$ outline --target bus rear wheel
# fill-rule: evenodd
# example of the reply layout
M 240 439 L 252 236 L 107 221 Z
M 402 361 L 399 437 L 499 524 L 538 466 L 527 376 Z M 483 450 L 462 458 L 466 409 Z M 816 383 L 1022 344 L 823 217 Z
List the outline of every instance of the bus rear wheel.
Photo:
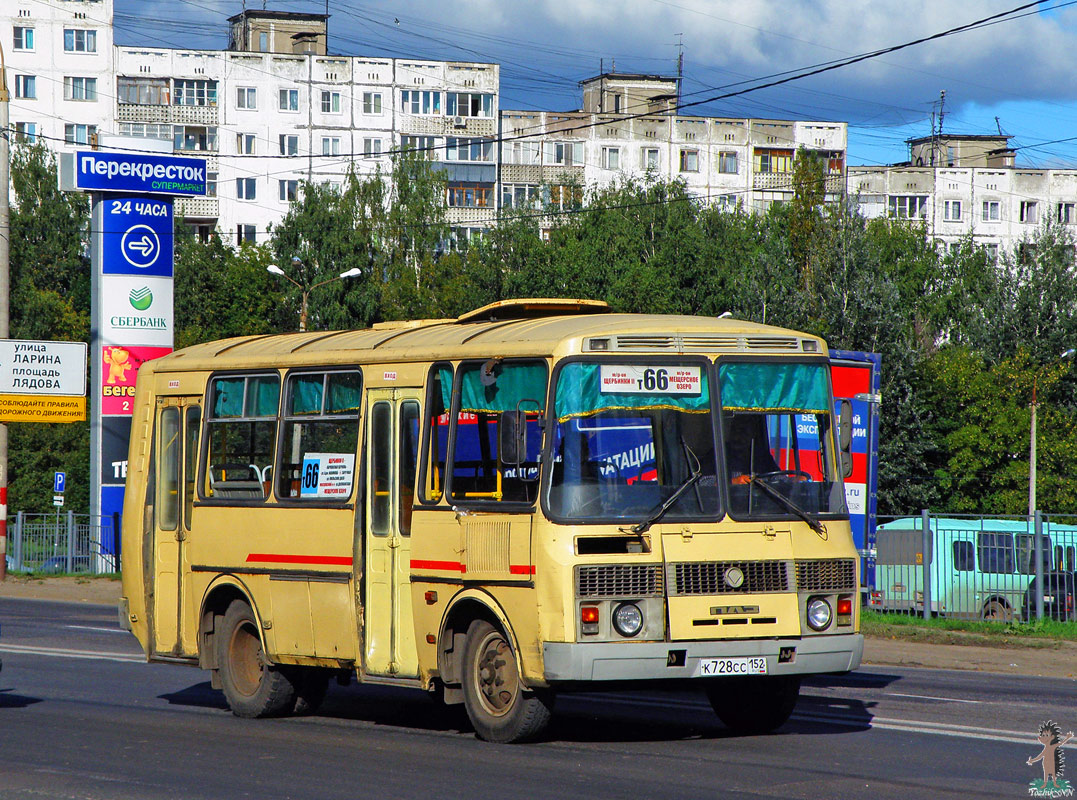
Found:
M 223 618 L 222 628 L 215 636 L 218 648 L 217 661 L 223 692 L 233 713 L 240 717 L 251 718 L 275 716 L 290 712 L 295 707 L 296 687 L 289 672 L 270 663 L 265 656 L 253 611 L 247 603 L 237 600 L 230 604 Z
M 717 716 L 730 730 L 739 735 L 754 735 L 768 733 L 778 728 L 788 720 L 798 701 L 800 680 L 798 676 L 747 676 L 713 680 L 707 685 L 706 692 L 711 705 Z
M 1003 602 L 998 600 L 992 600 L 985 604 L 982 613 L 982 618 L 986 620 L 1003 621 L 1010 622 L 1013 618 L 1013 610 Z
M 552 693 L 530 691 L 525 688 L 520 678 L 516 657 L 507 636 L 486 620 L 476 620 L 469 627 L 463 651 L 462 687 L 466 711 L 478 736 L 487 741 L 498 743 L 510 743 L 533 739 L 545 728 L 552 716 Z

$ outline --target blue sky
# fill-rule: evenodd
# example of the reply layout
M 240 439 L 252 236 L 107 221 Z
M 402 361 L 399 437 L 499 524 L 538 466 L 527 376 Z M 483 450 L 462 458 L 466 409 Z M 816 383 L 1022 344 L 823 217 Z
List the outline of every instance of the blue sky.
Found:
M 867 4 L 846 0 L 606 0 L 329 0 L 329 49 L 342 54 L 489 61 L 501 63 L 502 109 L 571 109 L 580 106 L 579 80 L 599 73 L 599 69 L 676 75 L 677 42 L 684 44 L 684 94 L 692 99 L 709 98 L 761 82 L 768 77 L 904 43 L 1018 7 L 1021 0 L 873 0 Z M 807 79 L 699 106 L 690 113 L 849 122 L 849 164 L 895 163 L 907 158 L 907 137 L 929 135 L 945 89 L 943 132 L 1012 135 L 1019 166 L 1077 167 L 1077 137 L 1077 119 L 1077 0 L 1048 0 L 1016 18 L 922 44 Z M 225 48 L 228 17 L 243 10 L 242 0 L 115 0 L 116 43 L 154 46 Z M 325 0 L 266 0 L 268 10 L 325 12 Z M 262 0 L 248 0 L 249 7 L 262 8 Z

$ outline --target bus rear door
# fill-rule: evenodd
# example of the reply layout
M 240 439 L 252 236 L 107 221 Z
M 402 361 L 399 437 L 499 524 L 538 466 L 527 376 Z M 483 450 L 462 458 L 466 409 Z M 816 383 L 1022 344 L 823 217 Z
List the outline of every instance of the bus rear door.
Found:
M 418 677 L 418 665 L 410 589 L 410 534 L 420 423 L 420 389 L 369 389 L 368 394 L 366 445 L 366 503 L 364 545 L 364 667 L 367 674 L 397 677 Z

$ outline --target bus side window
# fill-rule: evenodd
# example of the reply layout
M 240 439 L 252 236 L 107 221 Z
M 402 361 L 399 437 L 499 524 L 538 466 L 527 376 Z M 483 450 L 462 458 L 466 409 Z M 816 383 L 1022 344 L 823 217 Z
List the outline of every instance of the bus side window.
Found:
M 262 475 L 274 460 L 280 392 L 280 377 L 274 374 L 221 377 L 212 379 L 210 403 L 207 408 L 207 457 L 202 488 L 204 496 L 225 499 L 248 500 L 264 500 L 266 496 Z
M 981 532 L 977 534 L 977 552 L 981 573 L 1010 574 L 1015 571 L 1014 546 L 1012 534 L 1007 533 Z
M 955 571 L 973 571 L 975 567 L 973 545 L 971 541 L 962 541 L 953 541 L 953 565 Z
M 426 404 L 426 422 L 424 436 L 419 498 L 422 503 L 438 503 L 442 498 L 444 492 L 450 423 L 449 413 L 452 405 L 453 368 L 448 364 L 436 364 L 431 368 L 428 384 Z
M 1073 545 L 1065 547 L 1065 570 L 1068 572 L 1074 572 L 1077 568 L 1077 549 Z

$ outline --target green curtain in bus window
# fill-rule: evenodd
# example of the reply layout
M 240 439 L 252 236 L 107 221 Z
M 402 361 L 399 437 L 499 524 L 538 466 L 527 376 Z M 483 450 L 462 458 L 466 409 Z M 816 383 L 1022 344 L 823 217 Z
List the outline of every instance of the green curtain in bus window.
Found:
M 242 416 L 245 379 L 241 378 L 224 378 L 215 380 L 213 385 L 214 395 L 214 407 L 213 414 L 214 418 L 238 417 Z
M 247 406 L 247 416 L 258 417 L 276 416 L 279 402 L 280 386 L 278 376 L 256 376 L 248 379 Z
M 451 410 L 453 373 L 451 367 L 437 367 L 437 375 L 440 389 L 442 409 L 445 414 Z
M 494 368 L 495 382 L 488 386 L 483 385 L 481 379 L 481 366 L 468 367 L 462 372 L 461 387 L 461 411 L 476 413 L 496 413 L 509 410 L 516 410 L 519 402 L 524 399 L 536 401 L 540 409 L 544 407 L 546 391 L 546 369 L 544 364 L 532 363 L 501 363 Z M 533 404 L 526 404 L 522 409 L 530 411 L 537 410 Z
M 324 373 L 318 373 L 310 375 L 300 375 L 292 377 L 291 410 L 291 415 L 322 414 L 322 398 Z
M 361 374 L 357 372 L 349 372 L 347 373 L 331 373 L 328 377 L 328 395 L 325 413 L 332 414 L 358 413 L 360 406 L 362 382 Z
M 626 409 L 670 409 L 696 413 L 710 411 L 709 387 L 705 367 L 700 363 L 701 385 L 699 394 L 621 393 L 604 393 L 600 391 L 601 365 L 593 363 L 577 363 L 565 364 L 559 374 L 555 403 L 555 411 L 559 421 L 564 422 L 571 418 L 591 416 L 605 410 Z M 655 365 L 660 367 L 669 365 Z
M 722 406 L 726 409 L 745 410 L 778 410 L 803 413 L 828 411 L 828 385 L 825 364 L 748 362 L 750 363 L 724 363 L 719 365 L 719 375 Z

